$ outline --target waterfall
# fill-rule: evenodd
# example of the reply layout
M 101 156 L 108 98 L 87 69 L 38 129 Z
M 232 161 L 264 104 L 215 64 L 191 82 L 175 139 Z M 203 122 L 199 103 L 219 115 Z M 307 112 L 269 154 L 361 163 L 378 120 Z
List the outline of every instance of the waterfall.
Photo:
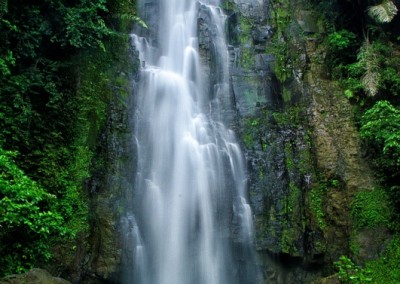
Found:
M 251 258 L 253 231 L 251 210 L 246 197 L 246 175 L 244 158 L 233 132 L 224 126 L 217 103 L 221 95 L 229 95 L 229 56 L 224 32 L 225 17 L 216 0 L 205 0 L 201 2 L 192 0 L 158 0 L 158 35 L 156 39 L 133 34 L 132 39 L 140 58 L 141 66 L 136 99 L 135 128 L 135 137 L 138 147 L 138 162 L 134 192 L 135 206 L 125 219 L 126 233 L 133 266 L 125 279 L 125 283 L 162 284 L 208 284 L 255 283 L 255 271 L 245 258 Z M 198 18 L 200 10 L 207 11 L 213 32 L 212 42 L 215 54 L 215 78 L 208 78 L 199 55 Z

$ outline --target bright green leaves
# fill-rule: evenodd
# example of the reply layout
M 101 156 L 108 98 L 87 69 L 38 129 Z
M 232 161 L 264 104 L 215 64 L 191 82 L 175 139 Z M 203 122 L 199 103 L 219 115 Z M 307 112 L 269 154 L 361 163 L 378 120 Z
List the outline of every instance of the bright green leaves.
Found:
M 26 176 L 22 170 L 18 168 L 12 159 L 15 154 L 11 152 L 7 152 L 0 148 L 0 225 L 1 229 L 0 234 L 0 253 L 4 257 L 0 259 L 0 266 L 4 269 L 9 269 L 10 272 L 15 271 L 21 271 L 29 268 L 35 263 L 36 259 L 48 259 L 50 255 L 48 242 L 48 238 L 52 235 L 63 235 L 67 232 L 63 225 L 63 217 L 52 209 L 56 200 L 54 195 L 49 194 L 36 183 Z M 11 243 L 9 238 L 14 236 L 15 238 Z
M 327 41 L 329 49 L 336 51 L 341 51 L 345 50 L 355 44 L 356 35 L 353 33 L 345 29 L 342 29 L 341 31 L 335 32 L 332 33 L 327 36 Z
M 384 100 L 385 101 L 379 101 L 363 115 L 361 123 L 362 125 L 360 132 L 362 137 L 378 144 L 383 154 L 388 160 L 389 166 L 400 167 L 400 110 L 396 108 L 389 102 Z
M 353 263 L 352 260 L 345 256 L 341 256 L 338 261 L 337 260 L 334 264 L 338 270 L 338 277 L 341 281 L 342 283 L 349 284 L 361 284 L 372 283 L 371 272 L 368 270 L 363 269 Z
M 53 232 L 60 232 L 61 226 L 63 220 L 61 216 L 51 211 L 51 207 L 55 200 L 55 196 L 48 193 L 23 173 L 12 160 L 12 153 L 5 151 L 0 148 L 0 212 L 0 223 L 3 230 L 12 229 L 24 225 L 33 233 L 47 235 Z
M 64 46 L 66 45 L 70 45 L 77 48 L 94 47 L 99 47 L 104 50 L 104 44 L 101 40 L 113 33 L 107 26 L 101 15 L 102 12 L 107 12 L 107 8 L 105 6 L 106 0 L 101 0 L 91 1 L 83 0 L 75 7 L 69 7 L 61 6 L 59 10 L 63 18 L 64 24 L 62 27 L 61 32 L 57 37 L 53 38 Z
M 48 0 L 38 1 L 16 0 L 0 0 L 0 201 L 0 276 L 22 271 L 32 266 L 42 264 L 51 257 L 50 248 L 56 247 L 58 253 L 66 247 L 72 247 L 75 243 L 74 235 L 88 230 L 88 201 L 83 183 L 91 173 L 90 169 L 99 132 L 104 123 L 109 100 L 123 91 L 116 93 L 117 88 L 128 92 L 128 75 L 120 76 L 124 80 L 117 82 L 113 74 L 128 74 L 132 69 L 126 61 L 129 43 L 127 34 L 133 23 L 139 20 L 135 12 L 136 0 Z M 21 154 L 15 157 L 9 152 L 3 151 L 1 147 L 14 150 Z
M 12 52 L 12 51 L 7 50 L 5 55 L 0 58 L 0 76 L 7 76 L 11 74 L 10 67 L 15 65 L 15 59 Z

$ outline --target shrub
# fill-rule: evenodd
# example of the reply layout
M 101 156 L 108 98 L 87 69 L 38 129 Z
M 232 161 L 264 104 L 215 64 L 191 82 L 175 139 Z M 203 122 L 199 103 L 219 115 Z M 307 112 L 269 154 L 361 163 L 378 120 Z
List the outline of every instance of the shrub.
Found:
M 338 261 L 334 263 L 336 267 L 338 270 L 338 278 L 343 282 L 341 283 L 352 284 L 361 284 L 370 283 L 372 282 L 372 278 L 370 276 L 371 272 L 368 270 L 363 269 L 352 262 L 352 260 L 345 256 L 341 256 Z
M 38 259 L 49 260 L 50 254 L 48 240 L 51 235 L 62 235 L 66 233 L 66 229 L 63 226 L 63 219 L 61 215 L 52 210 L 55 200 L 55 196 L 48 193 L 28 177 L 15 164 L 12 159 L 15 153 L 5 151 L 0 148 L 0 253 L 2 256 L 0 259 L 0 273 L 20 272 L 31 267 Z

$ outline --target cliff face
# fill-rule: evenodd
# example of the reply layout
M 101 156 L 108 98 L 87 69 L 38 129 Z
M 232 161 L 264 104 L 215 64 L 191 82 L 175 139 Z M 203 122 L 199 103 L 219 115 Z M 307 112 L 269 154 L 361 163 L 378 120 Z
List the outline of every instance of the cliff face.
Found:
M 363 159 L 357 130 L 354 124 L 352 107 L 337 84 L 327 78 L 323 63 L 325 51 L 319 43 L 324 31 L 318 22 L 316 12 L 302 1 L 234 1 L 225 1 L 224 5 L 228 15 L 229 38 L 232 52 L 231 76 L 231 87 L 237 111 L 237 126 L 240 133 L 248 162 L 249 180 L 249 196 L 253 209 L 257 234 L 256 244 L 268 283 L 308 283 L 319 275 L 331 273 L 332 263 L 342 255 L 350 254 L 351 238 L 364 239 L 362 246 L 370 242 L 366 240 L 371 238 L 370 233 L 354 233 L 351 221 L 350 211 L 351 203 L 356 192 L 373 188 L 374 182 L 371 171 Z
M 108 106 L 107 113 L 107 118 L 101 134 L 98 138 L 98 143 L 96 157 L 94 162 L 93 175 L 85 186 L 90 196 L 90 210 L 88 218 L 90 225 L 90 231 L 84 244 L 79 247 L 74 260 L 72 270 L 68 278 L 74 283 L 121 283 L 125 273 L 123 264 L 132 263 L 132 258 L 131 235 L 125 233 L 130 231 L 132 225 L 127 214 L 132 205 L 132 193 L 131 189 L 134 182 L 134 173 L 136 162 L 136 146 L 133 141 L 131 123 L 127 114 L 131 112 L 130 105 L 130 100 L 134 92 L 131 82 L 139 67 L 136 53 L 130 44 L 126 44 L 124 51 L 127 60 L 123 62 L 118 61 L 119 70 L 110 80 L 110 84 L 113 94 L 113 98 Z

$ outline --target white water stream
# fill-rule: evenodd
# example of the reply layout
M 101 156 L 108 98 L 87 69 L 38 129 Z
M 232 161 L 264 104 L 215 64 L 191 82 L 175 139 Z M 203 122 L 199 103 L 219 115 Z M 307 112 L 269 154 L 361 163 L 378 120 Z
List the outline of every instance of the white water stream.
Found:
M 138 206 L 130 217 L 133 260 L 133 276 L 126 282 L 145 284 L 219 284 L 246 283 L 239 277 L 240 265 L 235 259 L 234 241 L 242 243 L 241 247 L 251 245 L 253 234 L 251 209 L 246 200 L 246 174 L 243 156 L 232 131 L 227 129 L 220 121 L 213 121 L 209 113 L 212 104 L 209 100 L 229 91 L 229 57 L 224 33 L 225 16 L 218 6 L 220 1 L 206 0 L 200 2 L 192 0 L 159 0 L 159 39 L 152 40 L 136 35 L 132 35 L 142 66 L 137 100 L 136 131 L 135 137 L 138 145 L 138 166 L 135 191 Z M 199 59 L 198 18 L 200 8 L 208 12 L 210 21 L 207 25 L 214 27 L 213 43 L 217 52 L 216 79 L 208 80 Z M 211 81 L 215 82 L 214 86 L 205 86 Z M 154 46 L 149 42 L 157 42 Z M 212 89 L 213 94 L 207 94 Z

